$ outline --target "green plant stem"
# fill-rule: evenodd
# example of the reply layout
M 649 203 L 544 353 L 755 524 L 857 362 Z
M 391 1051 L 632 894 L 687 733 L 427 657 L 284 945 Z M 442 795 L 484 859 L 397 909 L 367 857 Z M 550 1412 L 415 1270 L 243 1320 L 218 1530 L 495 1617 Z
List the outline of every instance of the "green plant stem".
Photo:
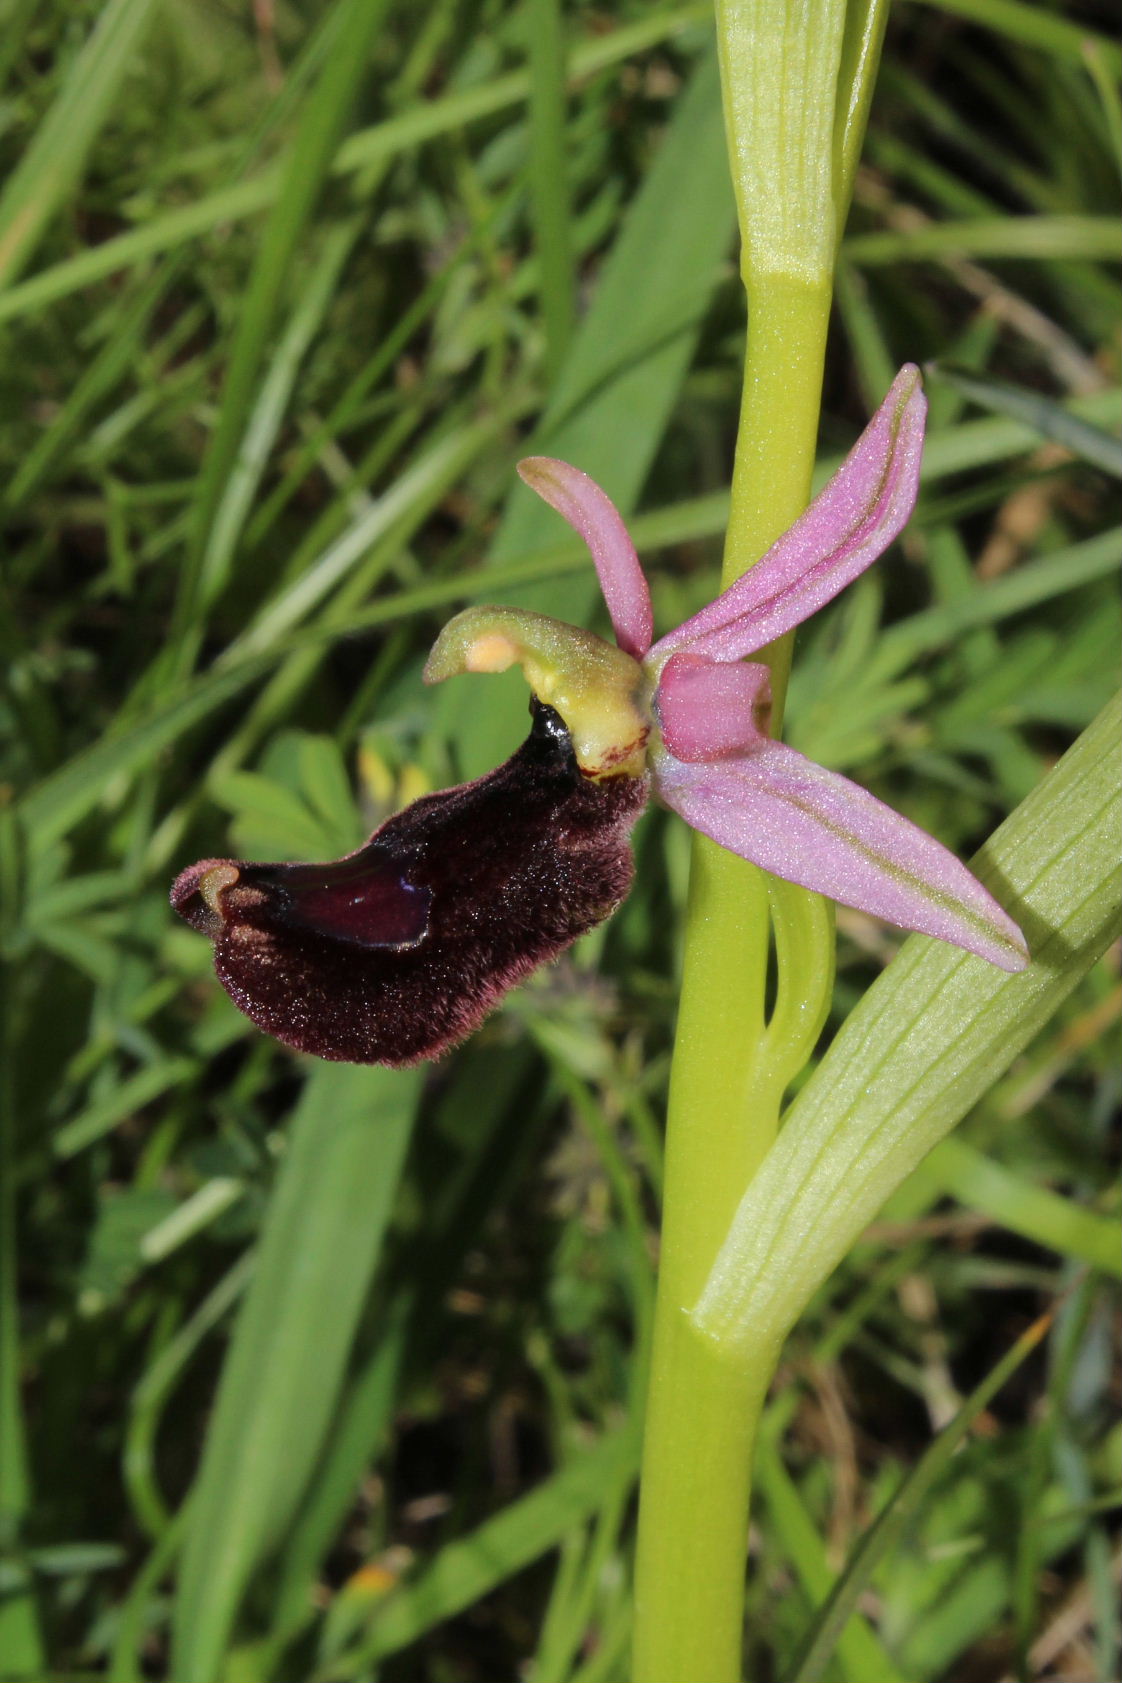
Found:
M 739 1677 L 752 1442 L 772 1366 L 766 1354 L 746 1364 L 699 1337 L 687 1321 L 744 1191 L 775 1136 L 781 1093 L 768 1078 L 764 1032 L 769 929 L 765 874 L 701 837 L 694 838 L 684 972 L 670 1092 L 659 1290 L 644 1448 L 637 1571 L 634 1683 L 734 1683 Z M 726 584 L 754 561 L 806 506 L 814 461 L 830 293 L 828 281 L 816 288 L 779 273 L 750 281 L 748 349 L 724 574 Z M 769 650 L 778 720 L 790 661 L 789 639 Z M 829 964 L 829 955 L 807 955 L 802 962 Z

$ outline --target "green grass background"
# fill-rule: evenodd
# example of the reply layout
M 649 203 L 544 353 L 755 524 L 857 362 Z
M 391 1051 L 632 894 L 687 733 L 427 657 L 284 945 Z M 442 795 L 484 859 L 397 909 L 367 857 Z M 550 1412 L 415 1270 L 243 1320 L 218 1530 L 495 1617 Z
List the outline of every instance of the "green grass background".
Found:
M 0 941 L 0 1677 L 196 1683 L 624 1683 L 639 1413 L 653 1293 L 663 1112 L 688 849 L 683 826 L 653 812 L 637 831 L 638 887 L 614 921 L 511 997 L 473 1042 L 435 1067 L 403 1073 L 310 1064 L 262 1039 L 213 982 L 208 947 L 168 913 L 169 879 L 197 856 L 334 857 L 404 799 L 495 765 L 523 734 L 525 694 L 512 679 L 421 686 L 423 656 L 445 616 L 495 598 L 604 626 L 588 559 L 512 474 L 529 447 L 575 459 L 632 514 L 664 629 L 713 593 L 745 333 L 710 24 L 705 6 L 358 0 L 8 0 L 0 33 Z M 967 856 L 1099 711 L 1117 684 L 1119 55 L 1106 6 L 902 1 L 894 10 L 840 272 L 822 426 L 823 467 L 850 444 L 902 360 L 930 361 L 931 432 L 918 517 L 888 559 L 801 634 L 788 714 L 792 742 L 871 787 Z M 899 1191 L 790 1338 L 760 1446 L 746 1652 L 752 1678 L 978 1682 L 1119 1675 L 1117 1261 L 1118 954 L 1098 965 L 983 1103 Z M 907 1474 L 922 1475 L 894 1547 L 863 1568 L 856 1615 L 816 1671 L 800 1646 L 814 1611 Z M 894 933 L 842 912 L 835 1026 L 899 945 Z M 1054 1310 L 1050 1331 L 999 1392 L 972 1400 L 958 1454 L 938 1435 L 1036 1316 Z

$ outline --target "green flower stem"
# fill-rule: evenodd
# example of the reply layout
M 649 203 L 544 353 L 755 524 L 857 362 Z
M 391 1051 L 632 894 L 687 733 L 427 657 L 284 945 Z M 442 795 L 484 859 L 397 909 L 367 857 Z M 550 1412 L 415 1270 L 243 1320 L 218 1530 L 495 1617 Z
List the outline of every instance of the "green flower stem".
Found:
M 832 293 L 829 279 L 815 286 L 781 273 L 746 277 L 749 317 L 748 344 L 722 576 L 722 589 L 737 580 L 803 512 L 809 500 L 816 449 L 824 356 Z M 772 672 L 773 705 L 772 730 L 777 735 L 781 726 L 794 637 L 790 634 L 757 657 L 767 660 Z
M 832 914 L 817 897 L 774 889 L 778 990 L 772 1023 L 766 1021 L 765 994 L 769 947 L 769 887 L 763 873 L 702 838 L 694 838 L 685 942 L 685 965 L 670 1091 L 662 1244 L 642 1473 L 633 1683 L 738 1683 L 740 1666 L 752 1446 L 777 1347 L 775 1339 L 704 1341 L 690 1316 L 745 1193 L 775 1139 L 783 1090 L 808 1055 L 828 1004 L 833 966 Z M 861 145 L 884 25 L 884 0 L 716 0 L 723 100 L 748 302 L 748 344 L 723 584 L 740 576 L 801 513 L 810 497 L 835 254 Z M 791 653 L 789 637 L 763 654 L 772 669 L 773 731 L 780 729 Z
M 739 1680 L 752 1442 L 770 1374 L 769 1359 L 748 1362 L 697 1334 L 689 1318 L 745 1189 L 774 1139 L 783 1085 L 770 1078 L 764 1002 L 769 940 L 768 889 L 765 873 L 698 836 L 692 857 L 683 982 L 670 1092 L 659 1290 L 644 1448 L 636 1594 L 635 1683 L 734 1683 Z M 814 459 L 830 291 L 777 273 L 749 286 L 750 330 L 725 572 L 726 584 L 755 560 L 807 505 Z M 822 995 L 832 969 L 829 916 L 816 921 L 822 937 L 788 955 L 783 987 L 797 998 Z M 787 638 L 770 651 L 777 710 L 780 714 L 791 652 Z

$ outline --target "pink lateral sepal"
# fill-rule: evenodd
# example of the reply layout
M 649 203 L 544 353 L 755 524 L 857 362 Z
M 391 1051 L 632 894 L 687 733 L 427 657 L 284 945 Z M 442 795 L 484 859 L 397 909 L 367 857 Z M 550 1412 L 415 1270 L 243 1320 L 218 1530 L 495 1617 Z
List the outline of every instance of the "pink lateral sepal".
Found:
M 758 745 L 766 731 L 771 705 L 770 672 L 762 663 L 715 662 L 685 651 L 671 656 L 662 671 L 655 697 L 656 713 L 665 745 L 678 760 L 689 762 L 713 761 L 742 753 Z
M 684 764 L 664 754 L 655 770 L 658 796 L 697 830 L 774 874 L 901 927 L 930 935 L 966 949 L 1010 972 L 1025 969 L 1030 957 L 1021 931 L 964 865 L 936 840 L 852 782 L 808 760 L 782 743 L 767 740 L 751 753 L 715 764 Z
M 653 613 L 648 585 L 626 525 L 611 499 L 588 475 L 568 463 L 549 457 L 526 457 L 516 468 L 524 482 L 560 514 L 587 544 L 594 562 L 619 648 L 639 661 L 649 650 L 653 634 Z
M 816 612 L 871 565 L 906 525 L 917 496 L 927 406 L 915 364 L 902 367 L 884 401 L 836 474 L 803 514 L 755 565 L 703 610 L 660 640 L 651 651 L 653 662 L 681 648 L 717 660 L 740 659 L 754 653 Z

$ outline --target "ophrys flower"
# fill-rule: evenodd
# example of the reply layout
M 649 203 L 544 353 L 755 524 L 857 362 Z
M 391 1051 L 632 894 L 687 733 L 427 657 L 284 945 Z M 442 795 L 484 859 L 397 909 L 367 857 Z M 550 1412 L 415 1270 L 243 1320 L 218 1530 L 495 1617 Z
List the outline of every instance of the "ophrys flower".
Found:
M 175 908 L 215 941 L 217 973 L 238 1005 L 278 1039 L 328 1058 L 403 1063 L 437 1055 L 477 1026 L 505 990 L 611 912 L 628 888 L 632 870 L 627 836 L 650 790 L 698 831 L 773 873 L 900 926 L 950 941 L 1010 971 L 1029 960 L 1021 931 L 971 873 L 941 844 L 853 783 L 769 736 L 770 670 L 750 657 L 824 605 L 874 561 L 907 523 L 916 498 L 926 409 L 917 369 L 908 365 L 831 482 L 758 563 L 710 605 L 656 642 L 648 586 L 622 518 L 601 488 L 574 466 L 541 456 L 520 463 L 521 476 L 586 540 L 600 579 L 617 643 L 526 610 L 476 606 L 456 616 L 439 636 L 425 668 L 427 681 L 521 665 L 534 695 L 535 724 L 528 742 L 505 765 L 477 782 L 422 799 L 384 824 L 359 852 L 329 866 L 255 865 L 210 859 L 182 874 L 172 891 Z

